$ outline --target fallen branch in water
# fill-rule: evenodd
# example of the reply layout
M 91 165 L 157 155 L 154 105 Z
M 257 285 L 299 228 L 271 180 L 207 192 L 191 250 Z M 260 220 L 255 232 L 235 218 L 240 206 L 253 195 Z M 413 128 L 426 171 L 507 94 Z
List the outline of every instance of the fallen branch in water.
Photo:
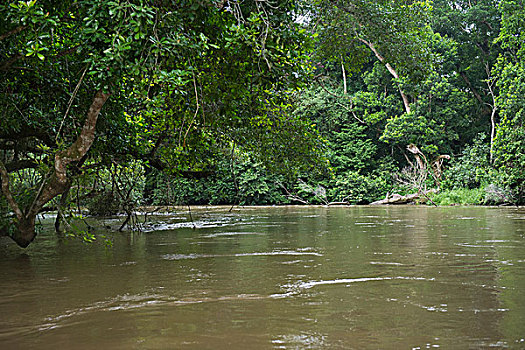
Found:
M 437 192 L 436 188 L 420 192 L 403 196 L 398 194 L 387 195 L 386 199 L 376 201 L 369 204 L 372 205 L 376 205 L 397 204 L 404 204 L 411 203 L 417 200 L 424 200 L 422 201 L 429 200 L 427 195 L 430 193 L 435 193 Z

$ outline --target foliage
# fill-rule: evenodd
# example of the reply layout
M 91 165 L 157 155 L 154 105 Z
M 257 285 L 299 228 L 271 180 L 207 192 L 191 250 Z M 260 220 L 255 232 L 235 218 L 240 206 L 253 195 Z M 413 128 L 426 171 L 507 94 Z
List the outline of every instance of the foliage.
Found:
M 120 204 L 116 197 L 115 199 L 115 194 L 110 191 L 101 193 L 88 202 L 87 208 L 90 214 L 94 216 L 110 216 L 118 214 L 120 211 Z
M 523 203 L 525 196 L 525 89 L 524 8 L 522 0 L 422 1 L 379 0 L 189 1 L 168 2 L 153 0 L 10 1 L 0 4 L 0 174 L 2 193 L 0 200 L 0 232 L 28 245 L 35 235 L 20 239 L 22 230 L 31 231 L 38 210 L 88 207 L 92 214 L 132 213 L 141 204 L 201 204 L 368 203 L 395 191 L 404 192 L 433 187 L 445 189 L 434 197 L 439 203 Z M 422 167 L 406 149 L 412 144 L 425 159 Z
M 415 80 L 423 78 L 430 70 L 432 57 L 432 53 L 427 46 L 427 36 L 431 33 L 428 24 L 430 20 L 429 16 L 431 7 L 429 2 L 421 1 L 408 3 L 404 1 L 393 0 L 373 1 L 361 1 L 347 0 L 334 2 L 326 0 L 313 0 L 312 21 L 320 33 L 318 54 L 320 60 L 341 62 L 341 57 L 348 71 L 358 71 L 367 62 L 367 58 L 370 54 L 369 42 L 379 51 L 384 58 L 403 73 Z
M 461 155 L 452 159 L 450 165 L 444 174 L 443 188 L 448 189 L 475 189 L 486 184 L 490 181 L 489 174 L 490 170 L 489 155 L 489 151 L 490 145 L 486 142 L 488 137 L 484 134 L 479 134 L 472 144 L 465 147 Z
M 261 163 L 255 162 L 248 156 L 241 157 L 237 159 L 224 160 L 218 163 L 217 171 L 211 176 L 198 179 L 192 179 L 176 177 L 170 177 L 163 174 L 157 174 L 157 181 L 153 196 L 155 205 L 194 204 L 238 204 L 242 205 L 265 204 L 285 204 L 287 200 L 280 185 L 284 180 L 284 176 L 270 173 Z
M 472 123 L 472 117 L 473 103 L 468 92 L 457 86 L 458 73 L 448 71 L 449 67 L 443 63 L 456 59 L 457 53 L 457 44 L 451 40 L 436 33 L 429 42 L 433 50 L 437 62 L 444 62 L 435 66 L 433 71 L 429 74 L 418 84 L 403 84 L 403 89 L 413 96 L 417 96 L 417 101 L 413 106 L 411 113 L 400 114 L 399 112 L 388 118 L 381 139 L 386 142 L 397 146 L 404 147 L 408 144 L 415 144 L 428 156 L 434 157 L 440 154 L 452 154 L 455 150 L 455 144 L 461 136 L 471 133 Z
M 498 83 L 501 89 L 501 93 L 498 99 L 498 104 L 501 109 L 501 121 L 497 127 L 494 147 L 495 161 L 495 165 L 500 168 L 505 175 L 503 179 L 505 185 L 516 190 L 519 200 L 523 200 L 525 193 L 525 152 L 522 151 L 525 147 L 525 103 L 523 98 L 525 91 L 525 64 L 522 62 L 517 63 L 505 62 L 505 59 L 498 62 L 500 70 L 499 73 L 500 79 Z
M 433 202 L 437 205 L 443 206 L 452 205 L 479 205 L 484 203 L 485 199 L 485 191 L 481 188 L 467 189 L 469 188 L 458 188 L 456 189 L 451 189 L 442 191 L 434 194 L 430 194 L 429 196 Z
M 349 171 L 338 176 L 330 193 L 334 201 L 341 202 L 346 202 L 350 204 L 367 204 L 376 200 L 384 196 L 391 188 L 391 181 L 389 173 L 372 172 L 371 174 L 363 175 L 357 172 Z
M 513 191 L 518 202 L 523 202 L 525 198 L 525 101 L 523 97 L 525 92 L 525 49 L 523 44 L 525 23 L 524 17 L 525 13 L 522 1 L 501 1 L 500 6 L 502 13 L 502 29 L 498 40 L 508 51 L 500 56 L 496 69 L 500 91 L 497 101 L 498 107 L 501 111 L 501 120 L 497 127 L 494 146 L 495 164 L 500 170 L 502 174 L 503 185 Z
M 265 2 L 220 2 L 212 1 L 167 3 L 151 0 L 106 1 L 90 0 L 56 2 L 44 1 L 11 1 L 0 4 L 0 103 L 2 110 L 0 129 L 0 155 L 8 173 L 43 165 L 38 183 L 44 183 L 42 193 L 28 188 L 32 198 L 28 207 L 22 202 L 20 193 L 8 194 L 12 208 L 19 206 L 22 210 L 16 210 L 19 244 L 28 245 L 35 236 L 31 229 L 36 215 L 27 208 L 40 208 L 58 195 L 67 191 L 70 182 L 81 173 L 87 158 L 99 160 L 104 164 L 141 160 L 148 166 L 175 173 L 207 171 L 224 148 L 232 141 L 267 163 L 279 162 L 284 170 L 306 168 L 320 159 L 317 134 L 306 123 L 290 114 L 290 99 L 310 74 L 306 53 L 310 46 L 310 36 L 293 18 L 299 9 L 294 1 L 281 1 L 277 7 Z M 74 163 L 65 174 L 56 172 L 65 161 Z M 88 123 L 97 127 L 94 139 L 89 133 Z M 128 193 L 118 200 L 129 202 Z M 3 192 L 10 192 L 11 188 L 3 187 Z

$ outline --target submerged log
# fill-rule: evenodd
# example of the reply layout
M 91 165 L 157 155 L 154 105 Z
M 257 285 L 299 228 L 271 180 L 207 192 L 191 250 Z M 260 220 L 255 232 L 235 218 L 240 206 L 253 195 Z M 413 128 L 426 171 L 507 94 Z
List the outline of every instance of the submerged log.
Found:
M 435 189 L 431 189 L 429 190 L 403 196 L 398 194 L 387 195 L 386 199 L 376 201 L 369 204 L 372 205 L 377 205 L 398 204 L 406 204 L 411 203 L 417 200 L 424 201 L 428 200 L 427 194 L 434 193 L 438 191 Z

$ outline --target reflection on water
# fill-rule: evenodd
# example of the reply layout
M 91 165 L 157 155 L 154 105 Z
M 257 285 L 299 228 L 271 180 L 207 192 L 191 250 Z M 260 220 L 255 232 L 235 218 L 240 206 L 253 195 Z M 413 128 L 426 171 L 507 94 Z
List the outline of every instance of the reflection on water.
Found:
M 77 349 L 155 349 L 178 348 L 211 349 L 303 349 L 338 348 L 342 349 L 525 348 L 525 210 L 513 208 L 342 207 L 334 208 L 279 207 L 271 208 L 238 208 L 230 213 L 226 207 L 192 209 L 192 222 L 184 211 L 156 217 L 147 224 L 145 234 L 113 234 L 114 246 L 108 249 L 101 244 L 85 245 L 80 242 L 56 239 L 51 231 L 52 223 L 30 248 L 24 252 L 3 237 L 0 241 L 0 348 Z

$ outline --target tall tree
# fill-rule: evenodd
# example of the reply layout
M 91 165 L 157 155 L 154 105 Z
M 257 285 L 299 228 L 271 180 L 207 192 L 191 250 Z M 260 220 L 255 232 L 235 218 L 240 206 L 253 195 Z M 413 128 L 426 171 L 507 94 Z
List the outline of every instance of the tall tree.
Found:
M 436 0 L 433 5 L 433 17 L 432 26 L 434 30 L 455 43 L 455 54 L 443 62 L 452 79 L 453 84 L 470 93 L 473 107 L 470 113 L 470 130 L 465 130 L 462 136 L 465 140 L 472 140 L 478 132 L 486 132 L 490 134 L 491 154 L 495 135 L 495 127 L 498 114 L 498 107 L 496 103 L 497 91 L 496 80 L 492 71 L 498 56 L 501 52 L 501 45 L 494 40 L 499 36 L 501 17 L 497 0 L 456 1 Z
M 501 33 L 497 39 L 505 51 L 499 57 L 495 71 L 498 79 L 497 83 L 500 90 L 496 105 L 500 108 L 501 119 L 497 126 L 494 148 L 495 164 L 504 174 L 503 184 L 513 190 L 516 196 L 516 201 L 523 203 L 525 196 L 525 85 L 525 11 L 524 2 L 520 0 L 505 0 L 500 3 L 499 7 L 502 13 Z
M 1 214 L 0 230 L 24 248 L 35 239 L 35 218 L 54 198 L 67 191 L 75 174 L 81 172 L 87 156 L 139 158 L 158 168 L 170 168 L 179 171 L 202 170 L 215 147 L 232 141 L 259 152 L 270 151 L 268 158 L 288 160 L 304 159 L 311 155 L 317 141 L 304 123 L 287 115 L 289 96 L 307 74 L 304 52 L 309 39 L 294 20 L 295 6 L 294 1 L 283 1 L 277 7 L 268 2 L 216 1 L 109 1 L 87 0 L 58 2 L 57 1 L 11 1 L 0 6 L 0 101 L 2 108 L 0 131 L 0 168 L 2 196 L 0 200 L 10 207 Z M 15 188 L 13 173 L 30 172 L 36 180 L 31 183 Z M 283 149 L 295 146 L 296 154 L 287 157 Z
M 339 0 L 335 1 L 321 0 L 314 0 L 313 5 L 313 17 L 312 22 L 320 33 L 320 47 L 321 57 L 332 58 L 344 57 L 344 62 L 355 63 L 349 67 L 350 71 L 358 69 L 365 60 L 366 52 L 371 53 L 389 71 L 397 85 L 406 113 L 411 113 L 411 99 L 403 88 L 403 82 L 408 79 L 420 80 L 430 72 L 432 66 L 431 51 L 427 44 L 430 33 L 429 26 L 430 3 L 417 1 L 383 0 L 379 1 L 359 0 Z

